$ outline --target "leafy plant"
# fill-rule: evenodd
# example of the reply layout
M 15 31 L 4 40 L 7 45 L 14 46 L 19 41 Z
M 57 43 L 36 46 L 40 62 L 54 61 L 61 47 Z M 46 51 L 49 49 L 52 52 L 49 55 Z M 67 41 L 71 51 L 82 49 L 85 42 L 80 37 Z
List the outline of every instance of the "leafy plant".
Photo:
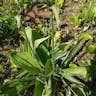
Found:
M 22 50 L 19 52 L 15 52 L 11 53 L 9 58 L 11 63 L 13 67 L 18 68 L 16 69 L 20 68 L 20 72 L 13 78 L 4 82 L 4 84 L 0 86 L 0 95 L 10 96 L 11 95 L 11 91 L 14 92 L 14 96 L 23 95 L 22 92 L 26 89 L 30 87 L 32 88 L 32 96 L 70 96 L 74 95 L 75 96 L 87 96 L 87 92 L 88 92 L 85 88 L 87 87 L 86 86 L 84 82 L 81 81 L 85 80 L 87 81 L 93 78 L 90 76 L 93 75 L 94 71 L 96 68 L 95 66 L 77 66 L 76 64 L 72 64 L 72 62 L 75 56 L 82 48 L 86 42 L 88 40 L 93 38 L 88 34 L 81 33 L 81 37 L 73 44 L 72 41 L 66 42 L 61 42 L 60 39 L 61 36 L 60 23 L 61 22 L 59 16 L 60 15 L 59 8 L 61 8 L 62 7 L 63 1 L 61 0 L 60 1 L 56 0 L 55 5 L 52 5 L 51 8 L 50 7 L 52 13 L 50 17 L 50 27 L 46 29 L 45 30 L 49 29 L 48 30 L 48 34 L 44 35 L 40 34 L 37 30 L 38 29 L 33 29 L 29 27 L 25 27 L 23 32 L 22 35 L 24 39 L 24 44 Z M 78 24 L 78 19 L 77 17 L 75 18 L 76 24 Z M 92 72 L 91 68 L 95 69 Z M 59 31 L 55 30 L 57 27 Z M 16 22 L 18 23 L 19 26 L 20 24 L 20 22 Z M 54 21 L 56 23 L 56 27 L 54 23 Z M 69 47 L 73 45 L 73 47 L 71 48 Z M 92 46 L 91 47 L 95 50 Z M 10 22 L 8 23 L 12 22 L 9 20 Z M 90 50 L 90 49 L 91 48 L 87 49 Z M 42 27 L 42 29 L 41 32 L 43 29 Z M 75 84 L 75 88 L 74 86 Z
M 13 18 L 15 17 L 10 15 L 7 17 L 8 16 L 4 17 L 1 17 L 0 20 L 0 39 L 3 39 L 8 38 L 12 35 L 13 31 L 17 29 L 17 22 L 15 18 Z
M 89 22 L 94 25 L 96 22 L 95 13 L 96 15 L 95 8 L 96 4 L 95 4 L 94 0 L 92 0 L 90 1 L 88 6 L 83 8 L 81 6 L 80 10 L 82 10 L 74 16 L 71 17 L 71 19 L 73 22 L 75 26 L 80 26 L 82 24 L 85 24 Z M 84 23 L 82 23 L 82 22 L 83 22 Z
M 64 86 L 68 86 L 68 89 L 71 88 L 71 85 L 73 82 L 81 86 L 84 86 L 84 84 L 73 76 L 79 76 L 88 80 L 88 72 L 90 72 L 91 71 L 87 69 L 91 67 L 82 67 L 70 68 L 66 69 L 66 68 L 68 65 L 66 66 L 69 62 L 79 50 L 77 46 L 81 46 L 80 45 L 76 45 L 68 52 L 70 53 L 66 53 L 69 45 L 67 42 L 59 44 L 58 47 L 56 44 L 53 49 L 49 49 L 53 47 L 51 46 L 48 47 L 48 40 L 52 39 L 51 38 L 51 35 L 47 37 L 42 37 L 40 34 L 28 27 L 26 27 L 25 30 L 24 35 L 23 35 L 25 39 L 24 43 L 24 47 L 22 51 L 20 52 L 15 53 L 17 52 L 11 54 L 10 59 L 11 63 L 14 64 L 22 69 L 22 73 L 21 73 L 11 80 L 10 80 L 0 87 L 0 90 L 7 95 L 10 96 L 10 90 L 8 89 L 12 89 L 15 93 L 13 94 L 20 94 L 21 91 L 30 86 L 34 87 L 33 96 L 52 96 L 58 94 L 62 94 L 63 96 L 63 93 L 57 93 L 60 91 L 56 89 L 56 86 L 58 86 L 59 82 L 63 82 Z M 55 62 L 61 59 L 65 67 L 60 67 L 59 63 L 57 63 Z M 72 89 L 68 90 L 73 94 L 73 93 L 76 94 L 78 93 L 75 93 L 74 89 Z M 85 95 L 84 95 L 83 91 L 80 91 L 80 95 L 82 92 L 83 96 L 87 96 Z M 26 74 L 30 74 L 30 76 L 26 78 Z M 79 89 L 84 90 L 83 87 L 78 87 Z M 67 63 L 65 65 L 65 60 L 66 60 Z M 82 73 L 82 70 L 84 70 L 84 73 Z M 20 74 L 24 74 L 22 75 L 20 77 Z M 68 93 L 66 93 L 67 95 L 65 96 L 68 96 Z M 73 51 L 71 50 L 75 50 L 75 52 Z M 69 58 L 70 56 L 70 60 Z M 65 59 L 63 58 L 67 58 Z M 59 75 L 59 79 L 58 77 Z M 77 95 L 79 96 L 79 94 Z M 74 55 L 71 55 L 72 54 Z M 67 80 L 69 81 L 66 81 Z M 71 83 L 68 83 L 69 82 Z
M 95 52 L 96 50 L 96 45 L 90 45 L 87 47 L 87 51 L 91 54 Z
M 71 17 L 72 22 L 73 20 L 74 26 L 80 26 L 81 22 L 81 20 L 80 20 L 78 15 L 74 15 L 76 16 Z

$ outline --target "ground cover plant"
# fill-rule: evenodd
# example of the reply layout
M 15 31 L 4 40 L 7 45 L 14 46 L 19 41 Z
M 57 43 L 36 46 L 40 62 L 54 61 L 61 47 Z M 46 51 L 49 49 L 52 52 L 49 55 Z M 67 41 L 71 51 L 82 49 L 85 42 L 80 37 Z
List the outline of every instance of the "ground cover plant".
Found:
M 0 96 L 95 96 L 96 94 L 96 74 L 95 76 L 96 70 L 96 64 L 95 66 L 96 60 L 96 34 L 95 30 L 96 22 L 96 10 L 95 12 L 96 2 L 93 0 L 68 0 L 70 1 L 64 0 L 0 0 L 0 7 L 1 10 L 0 15 L 0 40 L 1 44 L 0 48 Z

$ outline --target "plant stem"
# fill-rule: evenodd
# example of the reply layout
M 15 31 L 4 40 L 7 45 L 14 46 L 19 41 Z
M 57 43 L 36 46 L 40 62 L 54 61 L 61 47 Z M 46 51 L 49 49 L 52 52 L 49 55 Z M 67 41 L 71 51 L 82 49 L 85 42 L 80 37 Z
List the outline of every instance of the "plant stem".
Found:
M 51 49 L 52 55 L 52 61 L 53 73 L 55 71 L 55 67 L 54 58 L 54 17 L 52 13 L 52 16 L 50 20 L 51 20 L 51 47 L 52 51 Z

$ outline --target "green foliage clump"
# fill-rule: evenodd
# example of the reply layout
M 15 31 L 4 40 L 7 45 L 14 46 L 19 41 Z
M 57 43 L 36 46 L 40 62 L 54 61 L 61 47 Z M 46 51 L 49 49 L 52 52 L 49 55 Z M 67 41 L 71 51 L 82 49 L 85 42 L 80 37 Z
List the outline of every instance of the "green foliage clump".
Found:
M 13 31 L 17 29 L 17 23 L 16 19 L 12 16 L 7 16 L 9 17 L 4 16 L 6 17 L 1 17 L 0 20 L 0 39 L 6 39 L 4 38 L 8 39 L 11 35 L 13 32 Z
M 2 21 L 0 21 L 0 40 L 2 37 L 2 39 L 9 36 L 9 30 L 10 32 L 8 24 L 6 22 Z

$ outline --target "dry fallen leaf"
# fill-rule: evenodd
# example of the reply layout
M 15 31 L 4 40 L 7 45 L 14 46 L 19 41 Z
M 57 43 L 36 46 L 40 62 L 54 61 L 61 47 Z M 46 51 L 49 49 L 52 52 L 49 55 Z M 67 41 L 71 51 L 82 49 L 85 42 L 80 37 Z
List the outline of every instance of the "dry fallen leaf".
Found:
M 43 9 L 45 10 L 41 10 L 38 12 L 38 16 L 42 18 L 49 18 L 49 14 L 47 9 Z
M 36 16 L 34 12 L 32 11 L 31 11 L 27 13 L 27 17 L 28 16 L 31 18 L 35 18 Z

